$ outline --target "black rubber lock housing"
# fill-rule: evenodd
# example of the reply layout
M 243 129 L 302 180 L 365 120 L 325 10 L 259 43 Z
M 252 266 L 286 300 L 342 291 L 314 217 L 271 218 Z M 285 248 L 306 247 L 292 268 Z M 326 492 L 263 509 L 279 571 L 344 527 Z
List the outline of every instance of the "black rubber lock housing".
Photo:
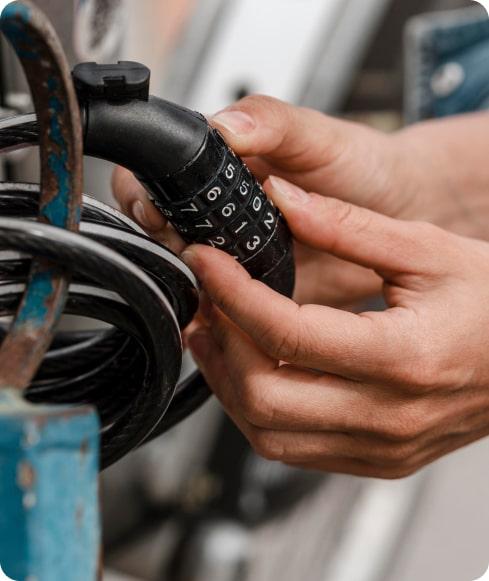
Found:
M 85 153 L 122 165 L 132 171 L 145 187 L 154 203 L 188 243 L 202 243 L 218 248 L 230 254 L 244 266 L 252 276 L 289 297 L 293 293 L 295 274 L 291 235 L 283 217 L 267 197 L 261 186 L 242 160 L 229 148 L 218 131 L 211 127 L 203 115 L 164 100 L 149 96 L 150 71 L 138 63 L 122 62 L 116 65 L 98 65 L 94 63 L 85 63 L 76 67 L 73 74 L 84 117 Z

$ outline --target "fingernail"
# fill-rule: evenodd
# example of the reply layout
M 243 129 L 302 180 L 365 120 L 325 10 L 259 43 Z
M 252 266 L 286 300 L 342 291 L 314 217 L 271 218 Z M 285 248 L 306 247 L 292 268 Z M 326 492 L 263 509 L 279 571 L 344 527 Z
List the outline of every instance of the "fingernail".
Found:
M 230 132 L 239 135 L 247 134 L 253 131 L 256 127 L 255 120 L 249 115 L 241 111 L 235 110 L 223 110 L 215 115 L 213 118 L 214 121 Z
M 197 254 L 190 246 L 182 253 L 180 257 L 185 264 L 190 268 L 200 281 L 202 284 L 202 277 L 203 273 L 201 271 L 201 263 Z
M 208 333 L 202 330 L 199 330 L 194 333 L 188 338 L 188 344 L 191 351 L 196 361 L 200 362 L 204 361 L 207 357 L 210 350 L 210 337 Z
M 143 203 L 139 199 L 132 204 L 131 208 L 131 212 L 136 221 L 144 228 L 149 229 L 153 227 L 150 221 L 147 216 Z
M 182 253 L 180 257 L 183 262 L 192 269 L 196 264 L 197 262 L 195 252 L 190 248 L 186 248 Z
M 310 201 L 310 197 L 309 194 L 297 186 L 283 179 L 276 176 L 270 176 L 269 180 L 274 190 L 286 200 L 294 204 L 304 204 Z

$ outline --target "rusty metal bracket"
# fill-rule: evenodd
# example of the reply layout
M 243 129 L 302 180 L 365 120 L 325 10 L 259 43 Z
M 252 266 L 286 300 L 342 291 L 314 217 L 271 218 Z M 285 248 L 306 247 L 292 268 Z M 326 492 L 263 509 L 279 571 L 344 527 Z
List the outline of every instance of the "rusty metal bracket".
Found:
M 97 414 L 90 407 L 47 406 L 33 405 L 24 400 L 23 391 L 31 382 L 49 346 L 67 298 L 70 276 L 63 268 L 44 259 L 32 259 L 27 286 L 13 322 L 0 350 L 0 566 L 9 577 L 18 581 L 94 581 L 100 577 L 100 534 L 98 500 L 99 442 L 100 423 Z M 39 222 L 71 231 L 77 231 L 81 216 L 82 184 L 82 134 L 79 110 L 69 68 L 60 43 L 49 21 L 34 4 L 26 0 L 8 4 L 0 16 L 0 29 L 12 45 L 23 66 L 32 94 L 40 130 L 41 193 L 38 215 Z
M 0 18 L 0 29 L 9 41 L 22 63 L 31 91 L 40 129 L 41 188 L 42 193 L 39 211 L 39 220 L 52 225 L 76 231 L 80 222 L 82 189 L 82 134 L 80 114 L 68 64 L 58 37 L 46 16 L 29 0 L 13 2 L 5 7 Z M 32 264 L 28 285 L 12 326 L 0 349 L 0 387 L 24 389 L 30 382 L 51 342 L 54 329 L 61 316 L 67 293 L 69 275 L 58 267 L 36 258 Z

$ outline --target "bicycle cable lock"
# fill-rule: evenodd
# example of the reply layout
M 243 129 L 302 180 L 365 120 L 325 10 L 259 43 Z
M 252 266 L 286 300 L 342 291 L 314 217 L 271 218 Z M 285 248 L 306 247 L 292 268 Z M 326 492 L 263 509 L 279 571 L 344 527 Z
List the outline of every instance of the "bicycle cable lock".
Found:
M 198 282 L 185 264 L 169 249 L 148 237 L 140 227 L 120 212 L 82 193 L 82 154 L 120 164 L 134 173 L 159 209 L 188 243 L 209 244 L 234 256 L 250 274 L 284 295 L 291 296 L 294 288 L 294 266 L 291 235 L 284 220 L 251 172 L 201 114 L 149 95 L 150 71 L 140 63 L 122 62 L 115 65 L 79 64 L 71 75 L 62 48 L 47 18 L 28 0 L 10 3 L 1 14 L 0 28 L 22 63 L 32 94 L 36 113 L 0 120 L 0 153 L 39 144 L 41 165 L 41 184 L 0 183 L 0 316 L 14 316 L 10 327 L 2 329 L 3 340 L 0 350 L 0 388 L 14 388 L 33 403 L 92 405 L 97 409 L 101 422 L 101 464 L 107 467 L 141 444 L 167 431 L 202 405 L 211 394 L 197 369 L 182 379 L 182 330 L 191 322 L 198 308 Z M 108 329 L 85 332 L 55 332 L 62 313 L 91 318 L 109 324 Z

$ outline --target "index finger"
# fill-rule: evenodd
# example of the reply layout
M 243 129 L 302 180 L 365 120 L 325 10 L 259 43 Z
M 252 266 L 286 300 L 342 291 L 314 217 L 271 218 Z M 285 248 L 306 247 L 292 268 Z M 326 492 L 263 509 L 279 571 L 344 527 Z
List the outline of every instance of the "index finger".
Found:
M 272 290 L 261 282 L 251 279 L 247 272 L 229 256 L 218 250 L 202 246 L 193 246 L 184 253 L 183 258 L 196 274 L 212 301 L 239 327 L 246 332 L 261 349 L 274 358 L 301 366 L 337 374 L 353 379 L 364 380 L 373 377 L 391 379 L 400 357 L 415 359 L 416 353 L 410 353 L 409 333 L 399 333 L 399 322 L 406 328 L 406 322 L 398 319 L 405 316 L 405 311 L 392 309 L 388 312 L 359 315 L 327 307 L 312 305 L 300 306 Z
M 252 95 L 241 100 L 210 118 L 210 123 L 220 130 L 228 143 L 243 157 L 258 157 L 273 158 L 274 164 L 284 161 L 284 168 L 291 172 L 299 170 L 303 173 L 325 165 L 336 157 L 347 141 L 351 131 L 349 122 L 332 118 L 312 109 L 297 107 L 277 99 L 262 95 Z M 322 143 L 317 155 L 311 155 L 311 134 L 315 136 L 315 143 Z
M 392 412 L 394 400 L 372 385 L 349 380 L 335 375 L 320 373 L 290 365 L 279 365 L 261 352 L 257 346 L 218 309 L 213 309 L 209 330 L 222 352 L 224 362 L 230 381 L 226 383 L 217 381 L 220 399 L 227 401 L 228 409 L 237 409 L 252 425 L 271 430 L 299 431 L 360 432 L 367 433 L 372 427 L 372 417 L 381 416 L 386 420 Z

